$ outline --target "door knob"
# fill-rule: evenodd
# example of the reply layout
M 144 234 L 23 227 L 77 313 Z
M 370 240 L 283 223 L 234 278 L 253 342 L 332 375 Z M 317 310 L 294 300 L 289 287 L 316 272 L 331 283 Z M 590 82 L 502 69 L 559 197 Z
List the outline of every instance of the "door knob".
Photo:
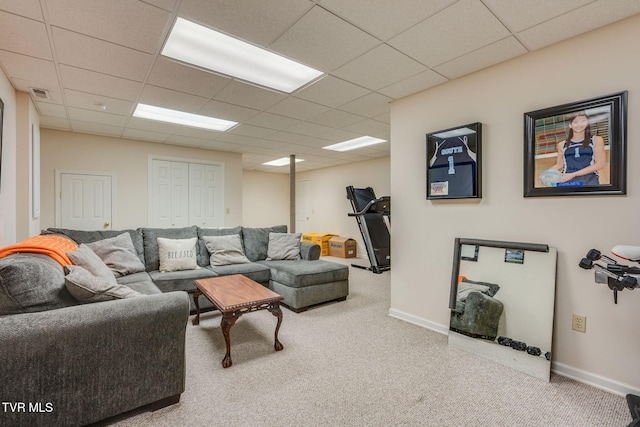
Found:
M 107 221 L 105 221 L 103 226 L 104 228 L 108 228 L 110 225 L 111 224 Z

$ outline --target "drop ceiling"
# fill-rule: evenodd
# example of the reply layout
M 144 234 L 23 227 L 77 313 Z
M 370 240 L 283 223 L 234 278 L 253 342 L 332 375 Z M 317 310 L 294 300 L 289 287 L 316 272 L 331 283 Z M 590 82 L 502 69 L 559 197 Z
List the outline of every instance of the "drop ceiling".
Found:
M 40 116 L 41 127 L 61 130 L 240 153 L 244 169 L 288 173 L 288 167 L 267 167 L 261 163 L 292 155 L 305 160 L 295 166 L 299 172 L 389 156 L 391 144 L 389 102 L 639 13 L 639 0 L 267 0 L 0 0 L 0 66 L 16 90 L 30 92 Z M 325 77 L 290 94 L 268 90 L 228 77 L 180 64 L 159 54 L 177 16 L 194 21 L 323 71 Z M 240 122 L 227 132 L 214 132 L 134 118 L 132 114 L 138 102 Z M 348 152 L 332 152 L 321 147 L 365 135 L 381 138 L 389 142 Z M 31 89 L 45 89 L 46 98 Z

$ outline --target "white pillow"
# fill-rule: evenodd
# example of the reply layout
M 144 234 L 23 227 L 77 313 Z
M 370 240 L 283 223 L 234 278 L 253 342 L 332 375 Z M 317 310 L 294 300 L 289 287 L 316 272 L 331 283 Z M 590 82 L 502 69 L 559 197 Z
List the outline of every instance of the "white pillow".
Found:
M 89 303 L 120 299 L 137 297 L 143 295 L 138 292 L 124 285 L 111 283 L 103 278 L 95 275 L 83 267 L 76 265 L 70 265 L 66 267 L 68 273 L 65 277 L 65 286 L 74 298 L 81 302 Z
M 66 254 L 75 265 L 82 267 L 95 276 L 102 278 L 108 283 L 112 285 L 117 284 L 116 278 L 110 268 L 101 260 L 99 256 L 95 254 L 91 248 L 82 242 L 76 251 L 67 252 Z
M 472 292 L 477 292 L 484 293 L 490 289 L 489 286 L 471 283 L 463 281 L 459 283 L 458 282 L 457 300 L 465 302 L 468 295 Z
M 269 239 L 267 255 L 266 260 L 297 260 L 301 259 L 300 255 L 301 243 L 301 233 L 273 233 L 269 232 Z
M 197 237 L 186 239 L 171 239 L 158 237 L 157 239 L 159 250 L 160 272 L 166 272 L 198 269 L 197 260 L 197 252 L 196 247 L 197 241 Z
M 102 260 L 112 271 L 115 276 L 119 277 L 138 272 L 145 271 L 145 266 L 137 255 L 130 235 L 127 231 L 114 237 L 101 240 L 87 244 Z
M 203 236 L 202 238 L 210 255 L 210 263 L 211 267 L 235 264 L 247 263 L 250 262 L 243 252 L 241 238 L 239 234 L 232 234 L 234 235 L 210 236 Z

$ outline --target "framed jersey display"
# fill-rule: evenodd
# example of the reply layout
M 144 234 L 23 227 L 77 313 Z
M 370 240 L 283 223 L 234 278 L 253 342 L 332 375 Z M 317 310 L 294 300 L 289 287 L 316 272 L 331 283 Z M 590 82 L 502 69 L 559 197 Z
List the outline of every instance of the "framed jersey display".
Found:
M 524 118 L 525 139 L 524 160 L 524 197 L 580 195 L 626 195 L 626 155 L 627 91 L 610 95 L 525 113 Z
M 438 131 L 426 134 L 427 171 L 426 182 L 427 186 L 426 197 L 431 200 L 440 199 L 450 199 L 481 198 L 481 123 L 474 123 L 463 126 Z

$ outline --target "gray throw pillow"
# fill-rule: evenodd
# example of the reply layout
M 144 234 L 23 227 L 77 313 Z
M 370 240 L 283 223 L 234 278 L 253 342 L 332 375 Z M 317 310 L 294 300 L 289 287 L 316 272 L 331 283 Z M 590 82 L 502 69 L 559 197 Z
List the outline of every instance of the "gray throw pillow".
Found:
M 210 263 L 211 267 L 235 264 L 241 264 L 250 262 L 243 252 L 241 238 L 239 234 L 235 234 L 233 235 L 209 236 L 203 236 L 202 238 L 210 255 Z
M 145 271 L 145 266 L 141 261 L 136 253 L 131 236 L 127 231 L 117 236 L 101 240 L 91 243 L 87 243 L 87 246 L 93 250 L 96 255 L 108 266 L 116 277 L 119 277 L 138 272 Z
M 196 247 L 197 241 L 197 237 L 186 239 L 170 239 L 157 237 L 157 241 L 159 250 L 159 259 L 160 263 L 159 270 L 163 272 L 190 270 L 201 268 L 197 265 L 197 252 Z
M 78 246 L 77 251 L 67 252 L 66 254 L 76 266 L 83 267 L 95 276 L 105 279 L 108 283 L 113 285 L 117 284 L 115 276 L 111 270 L 93 251 L 90 247 L 83 243 Z
M 124 285 L 110 283 L 103 278 L 95 275 L 84 268 L 76 265 L 70 265 L 66 267 L 69 273 L 65 276 L 65 285 L 67 289 L 78 301 L 88 303 L 136 297 L 143 295 Z
M 269 233 L 269 241 L 266 260 L 300 260 L 301 233 Z

